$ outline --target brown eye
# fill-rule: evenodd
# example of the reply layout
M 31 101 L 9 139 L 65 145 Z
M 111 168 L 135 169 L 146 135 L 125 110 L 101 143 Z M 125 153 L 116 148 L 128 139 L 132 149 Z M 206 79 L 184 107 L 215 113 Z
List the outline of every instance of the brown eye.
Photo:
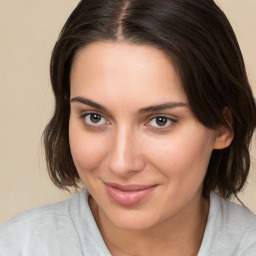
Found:
M 90 126 L 99 126 L 104 125 L 107 121 L 106 119 L 99 114 L 97 113 L 90 113 L 83 116 L 84 119 L 85 117 L 85 123 Z
M 156 117 L 155 119 L 155 123 L 159 126 L 165 126 L 168 121 L 169 120 L 165 117 Z
M 147 124 L 147 126 L 150 126 L 154 128 L 158 128 L 158 129 L 171 127 L 173 124 L 177 122 L 177 121 L 169 117 L 163 116 L 156 116 L 150 120 Z
M 101 115 L 97 114 L 90 114 L 89 117 L 90 115 L 90 120 L 92 123 L 96 123 L 100 122 L 101 118 L 102 118 Z

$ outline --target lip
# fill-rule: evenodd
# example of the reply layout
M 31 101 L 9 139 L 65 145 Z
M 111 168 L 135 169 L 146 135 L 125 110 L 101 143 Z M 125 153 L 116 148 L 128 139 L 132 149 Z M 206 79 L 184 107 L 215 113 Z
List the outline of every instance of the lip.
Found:
M 104 183 L 107 193 L 109 196 L 114 202 L 123 206 L 132 206 L 137 204 L 141 202 L 147 198 L 154 190 L 157 186 L 158 185 L 138 185 L 134 184 L 126 185 L 122 185 L 114 183 Z

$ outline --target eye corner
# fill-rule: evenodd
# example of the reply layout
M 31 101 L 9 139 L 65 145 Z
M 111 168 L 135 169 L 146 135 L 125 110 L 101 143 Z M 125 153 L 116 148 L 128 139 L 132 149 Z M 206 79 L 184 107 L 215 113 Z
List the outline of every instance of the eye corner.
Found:
M 82 122 L 82 123 L 86 129 L 96 131 L 98 131 L 106 129 L 106 126 L 110 125 L 111 123 L 105 116 L 100 113 L 99 113 L 96 111 L 88 111 L 81 113 L 79 117 Z
M 171 117 L 164 115 L 158 114 L 160 115 L 155 115 L 149 118 L 144 124 L 144 126 L 149 127 L 150 127 L 155 130 L 160 131 L 165 131 L 170 129 L 176 124 L 177 120 Z M 158 122 L 159 120 L 160 122 L 160 123 Z

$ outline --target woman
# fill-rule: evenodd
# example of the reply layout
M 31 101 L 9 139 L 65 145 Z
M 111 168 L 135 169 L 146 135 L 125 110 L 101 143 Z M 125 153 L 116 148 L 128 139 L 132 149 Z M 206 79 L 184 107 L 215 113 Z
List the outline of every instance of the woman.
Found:
M 135 0 L 85 0 L 80 2 L 67 21 L 53 50 L 51 65 L 51 78 L 56 104 L 55 112 L 44 133 L 46 156 L 51 179 L 59 188 L 78 187 L 81 182 L 86 187 L 68 200 L 29 211 L 16 216 L 2 226 L 0 233 L 0 255 L 201 255 L 256 255 L 256 216 L 247 209 L 227 201 L 242 189 L 247 178 L 250 165 L 249 146 L 256 123 L 256 106 L 247 78 L 242 56 L 234 33 L 226 17 L 212 0 Z

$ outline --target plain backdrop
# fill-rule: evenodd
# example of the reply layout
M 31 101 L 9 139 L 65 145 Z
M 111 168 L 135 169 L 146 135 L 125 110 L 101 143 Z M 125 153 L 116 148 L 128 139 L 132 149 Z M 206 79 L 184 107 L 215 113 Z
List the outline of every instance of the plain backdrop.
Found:
M 51 115 L 53 108 L 53 98 L 50 86 L 49 75 L 49 61 L 52 48 L 65 21 L 78 2 L 77 0 L 0 0 L 0 223 L 21 211 L 60 200 L 70 196 L 67 192 L 61 191 L 54 187 L 47 174 L 41 142 L 42 133 Z M 256 43 L 256 0 L 218 0 L 217 2 L 227 15 L 237 35 L 244 57 L 250 81 L 256 93 L 256 53 L 255 47 Z M 256 213 L 256 142 L 253 143 L 251 152 L 252 156 L 252 168 L 250 178 L 245 190 L 239 195 L 241 199 L 250 209 Z

